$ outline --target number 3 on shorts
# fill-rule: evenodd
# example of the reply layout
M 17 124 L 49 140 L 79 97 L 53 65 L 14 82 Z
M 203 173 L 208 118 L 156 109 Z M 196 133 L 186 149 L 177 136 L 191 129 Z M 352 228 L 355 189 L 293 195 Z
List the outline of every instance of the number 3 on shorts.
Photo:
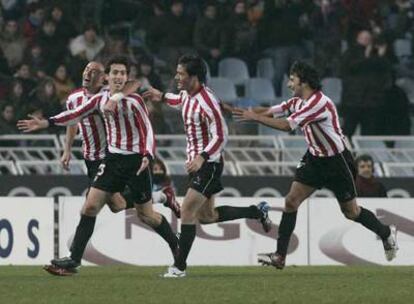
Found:
M 94 179 L 94 181 L 96 181 L 100 175 L 101 176 L 104 172 L 104 171 L 106 164 L 103 163 L 99 165 L 97 174 L 96 175 Z

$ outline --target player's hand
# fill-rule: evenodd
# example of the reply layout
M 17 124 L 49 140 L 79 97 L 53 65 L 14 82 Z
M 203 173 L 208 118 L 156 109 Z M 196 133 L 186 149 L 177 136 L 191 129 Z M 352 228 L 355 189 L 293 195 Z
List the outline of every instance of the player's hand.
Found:
M 235 108 L 232 112 L 233 116 L 234 119 L 239 122 L 247 121 L 256 120 L 258 116 L 258 114 L 253 111 L 252 108 L 247 109 L 249 110 L 239 108 Z
M 63 153 L 61 158 L 60 161 L 63 168 L 63 169 L 68 171 L 69 169 L 69 164 L 71 159 L 71 155 L 70 151 L 66 151 L 66 149 Z
M 104 115 L 111 115 L 115 113 L 116 111 L 118 102 L 111 99 L 109 99 L 105 104 L 103 108 Z
M 150 86 L 142 95 L 145 100 L 150 100 L 155 102 L 159 102 L 162 101 L 162 92 Z
M 140 170 L 138 170 L 136 175 L 138 175 L 142 172 L 149 166 L 150 162 L 149 158 L 147 157 L 143 157 L 140 168 L 138 169 Z
M 41 129 L 45 129 L 49 127 L 49 122 L 45 119 L 40 119 L 34 116 L 29 114 L 28 117 L 32 119 L 24 120 L 20 120 L 17 122 L 17 126 L 19 130 L 25 133 L 33 132 Z
M 235 108 L 231 105 L 227 103 L 223 102 L 221 104 L 223 110 L 226 112 L 232 113 L 232 112 Z
M 197 155 L 197 157 L 193 160 L 187 163 L 186 165 L 186 169 L 188 173 L 193 173 L 198 171 L 202 166 L 205 161 L 205 160 L 201 155 Z

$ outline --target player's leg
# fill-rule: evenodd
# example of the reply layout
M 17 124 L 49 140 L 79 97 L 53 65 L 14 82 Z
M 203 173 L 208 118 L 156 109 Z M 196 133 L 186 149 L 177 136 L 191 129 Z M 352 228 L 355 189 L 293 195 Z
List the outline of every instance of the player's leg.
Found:
M 96 217 L 109 198 L 111 194 L 102 190 L 92 187 L 89 192 L 84 205 L 81 212 L 81 218 L 76 230 L 74 238 L 72 243 L 71 250 L 71 258 L 80 264 L 84 251 L 89 240 L 92 235 L 96 221 Z
M 178 240 L 169 223 L 164 216 L 157 212 L 153 208 L 151 173 L 150 168 L 147 168 L 137 177 L 135 171 L 129 180 L 128 185 L 131 191 L 131 198 L 135 203 L 135 207 L 137 211 L 137 215 L 141 221 L 149 226 L 167 242 L 171 249 L 175 257 L 178 245 Z
M 341 209 L 346 218 L 354 221 L 359 223 L 379 236 L 382 240 L 385 252 L 386 258 L 390 261 L 396 257 L 396 252 L 398 248 L 396 240 L 397 229 L 394 225 L 388 226 L 383 224 L 379 220 L 370 210 L 363 208 L 365 207 L 358 206 L 356 199 L 355 198 L 346 202 L 340 203 Z
M 355 164 L 351 154 L 347 149 L 345 151 L 337 156 L 333 161 L 336 169 L 330 171 L 334 173 L 330 177 L 330 181 L 327 185 L 334 193 L 340 205 L 341 210 L 345 217 L 361 224 L 378 235 L 383 242 L 384 248 L 386 252 L 386 256 L 388 260 L 392 260 L 395 256 L 397 248 L 395 237 L 396 233 L 395 227 L 382 224 L 374 214 L 369 210 L 362 207 L 358 206 L 356 199 L 357 193 L 354 181 L 354 179 L 356 172 Z
M 212 196 L 202 205 L 198 212 L 197 217 L 200 224 L 207 224 L 228 221 L 242 218 L 255 219 L 259 220 L 262 224 L 265 232 L 269 232 L 271 228 L 271 222 L 269 218 L 268 213 L 270 206 L 266 202 L 262 202 L 256 206 L 257 205 L 253 205 L 246 207 L 237 207 L 224 205 L 224 206 L 215 207 L 215 196 Z
M 279 269 L 283 269 L 284 267 L 290 239 L 296 225 L 297 211 L 302 202 L 312 194 L 317 189 L 297 181 L 293 181 L 289 192 L 285 199 L 285 208 L 279 225 L 276 252 L 260 254 L 258 256 L 258 261 L 264 265 L 271 265 Z
M 115 193 L 112 195 L 107 203 L 108 206 L 113 213 L 117 213 L 123 210 L 128 209 L 135 208 L 135 203 L 130 190 L 129 187 L 125 187 L 127 188 L 121 193 Z
M 189 188 L 184 199 L 181 209 L 181 233 L 179 241 L 179 253 L 175 262 L 173 265 L 181 271 L 184 272 L 187 266 L 186 261 L 192 246 L 194 240 L 196 235 L 196 231 L 197 215 L 199 208 L 205 203 L 207 199 L 204 195 L 197 191 L 191 188 Z
M 109 198 L 110 194 L 96 188 L 91 187 L 89 190 L 85 203 L 82 208 L 80 221 L 77 227 L 70 251 L 71 251 L 70 257 L 58 258 L 51 261 L 52 266 L 46 266 L 45 269 L 50 273 L 56 275 L 70 275 L 76 273 L 79 266 L 80 266 L 83 254 L 87 244 L 93 233 L 97 215 L 104 205 L 106 200 Z

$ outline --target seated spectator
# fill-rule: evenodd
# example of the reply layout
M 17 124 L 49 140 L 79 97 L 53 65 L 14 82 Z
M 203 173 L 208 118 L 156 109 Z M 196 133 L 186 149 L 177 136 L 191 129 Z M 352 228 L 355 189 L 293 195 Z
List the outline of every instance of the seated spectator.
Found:
M 203 12 L 203 16 L 197 19 L 194 29 L 194 34 L 193 39 L 195 48 L 198 52 L 208 64 L 211 70 L 212 76 L 217 75 L 218 65 L 219 60 L 223 57 L 226 45 L 226 39 L 223 25 L 217 15 L 217 7 L 214 1 L 210 1 L 205 6 Z
M 13 69 L 21 63 L 23 59 L 26 46 L 26 42 L 19 27 L 17 20 L 11 19 L 6 22 L 3 31 L 0 35 L 0 46 L 8 63 L 9 68 Z
M 33 73 L 35 78 L 39 79 L 44 78 L 47 73 L 48 69 L 48 66 L 52 63 L 49 59 L 48 54 L 44 52 L 43 48 L 38 44 L 33 44 L 28 50 L 28 52 L 25 57 L 25 62 L 30 66 L 31 70 Z
M 177 60 L 180 56 L 186 53 L 192 52 L 193 25 L 193 21 L 191 18 L 184 14 L 184 7 L 183 0 L 173 0 L 170 7 L 170 13 L 165 15 L 163 24 L 164 34 L 160 47 L 159 56 L 170 65 L 170 69 L 174 74 Z
M 29 64 L 24 62 L 25 63 L 20 64 L 17 69 L 14 75 L 14 78 L 21 81 L 23 86 L 23 89 L 26 94 L 28 94 L 36 87 L 37 83 L 35 79 L 32 75 L 32 72 Z
M 23 34 L 27 41 L 30 46 L 35 40 L 41 25 L 44 18 L 44 9 L 42 5 L 37 2 L 33 2 L 28 5 L 28 15 L 23 25 Z
M 61 104 L 64 105 L 68 96 L 75 87 L 74 83 L 73 82 L 70 78 L 68 74 L 66 66 L 64 64 L 60 64 L 57 68 L 54 74 L 53 80 L 56 88 L 56 93 Z
M 10 89 L 6 98 L 6 103 L 13 105 L 15 108 L 15 116 L 17 119 L 21 119 L 26 117 L 26 113 L 28 103 L 27 100 L 27 96 L 24 91 L 22 82 L 18 80 L 14 80 L 10 85 Z
M 226 25 L 227 52 L 229 56 L 239 58 L 243 60 L 247 63 L 251 75 L 255 74 L 254 73 L 256 60 L 255 55 L 255 45 L 257 32 L 255 27 L 249 22 L 246 10 L 246 5 L 244 1 L 238 0 L 235 4 Z
M 56 25 L 53 19 L 46 19 L 43 23 L 40 31 L 37 37 L 36 42 L 42 47 L 43 51 L 47 54 L 49 62 L 54 64 L 62 60 L 66 54 L 67 50 L 67 40 L 63 37 L 58 35 L 56 31 Z
M 105 43 L 103 39 L 99 37 L 96 25 L 90 23 L 85 26 L 82 34 L 73 39 L 70 43 L 69 46 L 72 56 L 78 56 L 89 61 L 92 61 L 104 47 Z
M 371 156 L 365 154 L 360 156 L 356 160 L 357 171 L 356 184 L 357 192 L 359 197 L 387 197 L 387 193 L 385 188 L 383 184 L 377 180 L 374 176 L 374 162 Z
M 63 108 L 61 104 L 57 95 L 56 88 L 54 84 L 53 79 L 47 78 L 41 81 L 36 89 L 33 103 L 37 108 L 42 110 L 44 116 L 49 117 L 53 116 L 61 112 Z
M 163 87 L 160 76 L 157 74 L 154 68 L 154 61 L 152 57 L 146 56 L 142 56 L 139 61 L 138 63 L 136 79 L 142 82 L 144 89 L 148 84 L 151 86 L 159 90 L 163 91 Z
M 17 134 L 18 130 L 16 126 L 15 111 L 15 107 L 11 104 L 7 104 L 7 103 L 1 106 L 0 127 L 0 134 Z
M 66 13 L 63 9 L 59 4 L 55 4 L 52 8 L 49 16 L 54 22 L 56 26 L 56 35 L 57 35 L 67 42 L 69 38 L 75 37 L 77 33 L 76 32 L 75 27 L 71 20 L 68 18 Z

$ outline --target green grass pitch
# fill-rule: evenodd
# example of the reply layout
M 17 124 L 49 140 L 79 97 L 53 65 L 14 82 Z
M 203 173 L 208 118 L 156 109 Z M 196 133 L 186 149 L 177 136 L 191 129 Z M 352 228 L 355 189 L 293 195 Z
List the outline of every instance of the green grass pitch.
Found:
M 82 303 L 116 304 L 127 303 L 142 304 L 159 303 L 167 304 L 184 303 L 192 304 L 211 303 L 264 303 L 268 304 L 277 303 L 336 303 L 357 304 L 414 303 L 414 267 L 298 267 L 290 266 L 281 271 L 268 267 L 189 267 L 187 278 L 175 279 L 164 279 L 158 276 L 165 271 L 166 267 L 140 267 L 126 266 L 96 267 L 83 267 L 78 275 L 70 277 L 57 277 L 49 275 L 39 267 L 1 266 L 0 271 L 0 304 L 41 303 L 53 304 Z

